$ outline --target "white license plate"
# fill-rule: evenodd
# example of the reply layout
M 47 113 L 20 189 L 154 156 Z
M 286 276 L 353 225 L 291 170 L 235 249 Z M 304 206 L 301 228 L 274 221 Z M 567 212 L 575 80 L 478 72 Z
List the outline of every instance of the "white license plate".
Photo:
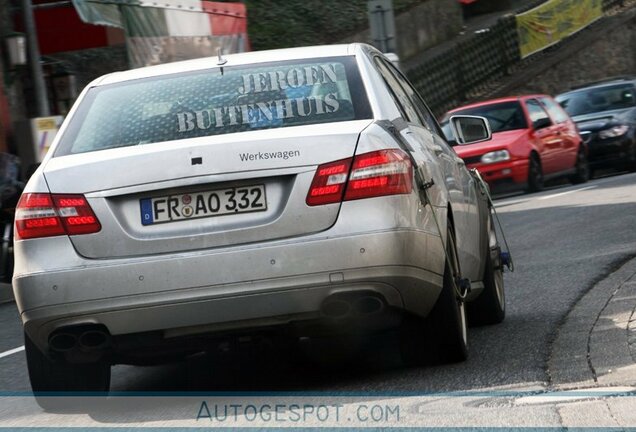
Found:
M 188 219 L 208 217 L 240 213 L 263 211 L 267 210 L 264 184 L 242 187 L 228 188 L 209 191 L 140 199 L 141 215 L 141 221 L 143 225 L 149 225 Z

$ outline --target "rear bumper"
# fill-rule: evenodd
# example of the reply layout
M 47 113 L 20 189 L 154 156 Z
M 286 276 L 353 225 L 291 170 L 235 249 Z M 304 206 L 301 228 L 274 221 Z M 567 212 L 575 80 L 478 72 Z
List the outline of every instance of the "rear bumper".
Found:
M 53 267 L 56 262 L 76 262 L 72 268 L 45 268 L 15 277 L 13 282 L 16 299 L 26 331 L 34 342 L 42 349 L 46 349 L 49 335 L 56 329 L 79 324 L 103 324 L 113 336 L 159 330 L 165 331 L 201 327 L 210 332 L 239 328 L 248 324 L 254 328 L 318 318 L 322 302 L 330 295 L 341 292 L 371 291 L 381 295 L 389 306 L 425 316 L 433 306 L 441 288 L 444 263 L 439 237 L 428 232 L 405 229 L 396 229 L 341 237 L 280 241 L 264 247 L 244 247 L 225 250 L 189 252 L 175 255 L 113 260 L 87 260 L 77 256 L 68 238 L 62 237 L 16 242 L 16 254 L 46 264 L 45 256 L 58 256 L 48 262 Z

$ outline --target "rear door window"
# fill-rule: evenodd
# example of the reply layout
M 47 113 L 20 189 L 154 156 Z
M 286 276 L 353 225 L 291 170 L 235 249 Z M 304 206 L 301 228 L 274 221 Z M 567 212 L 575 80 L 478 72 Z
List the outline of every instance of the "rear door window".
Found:
M 423 126 L 418 114 L 416 108 L 406 92 L 401 86 L 396 77 L 391 72 L 385 63 L 379 57 L 375 57 L 375 64 L 393 96 L 396 103 L 405 118 L 406 121 Z
M 537 100 L 533 99 L 526 100 L 526 105 L 528 110 L 528 114 L 532 123 L 534 124 L 542 120 L 546 119 L 552 123 L 547 113 Z
M 376 61 L 383 64 L 387 70 L 387 72 L 391 74 L 406 94 L 415 109 L 419 114 L 420 121 L 430 131 L 441 135 L 438 124 L 428 108 L 408 81 L 403 75 L 402 73 L 397 70 L 394 65 L 384 59 L 378 58 Z
M 554 121 L 558 124 L 565 123 L 569 118 L 566 112 L 556 102 L 549 98 L 541 98 L 541 101 Z
M 160 76 L 91 88 L 70 123 L 54 156 L 130 146 L 247 131 L 372 118 L 371 109 L 353 56 L 254 64 L 247 66 L 223 67 L 200 71 Z

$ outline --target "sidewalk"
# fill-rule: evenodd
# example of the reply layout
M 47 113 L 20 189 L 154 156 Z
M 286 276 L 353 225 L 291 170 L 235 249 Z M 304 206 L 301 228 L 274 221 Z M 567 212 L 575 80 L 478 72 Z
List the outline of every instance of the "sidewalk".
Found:
M 566 318 L 556 337 L 548 364 L 552 387 L 556 390 L 576 389 L 595 390 L 610 388 L 636 386 L 636 259 L 631 259 L 603 280 L 597 283 L 576 305 Z M 626 407 L 625 403 L 634 403 L 628 398 L 606 398 L 597 400 L 589 400 L 576 405 L 565 404 L 557 408 L 565 426 L 570 427 L 584 426 L 587 427 L 615 425 L 619 427 L 636 424 L 636 409 Z

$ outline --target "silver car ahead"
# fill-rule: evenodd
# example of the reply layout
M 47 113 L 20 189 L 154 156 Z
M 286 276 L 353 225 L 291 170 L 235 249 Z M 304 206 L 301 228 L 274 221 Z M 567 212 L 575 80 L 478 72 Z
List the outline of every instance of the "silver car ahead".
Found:
M 34 391 L 108 391 L 111 363 L 137 363 L 166 353 L 186 355 L 210 349 L 212 341 L 280 329 L 297 336 L 399 328 L 403 358 L 407 364 L 422 364 L 433 353 L 445 361 L 460 361 L 467 357 L 467 318 L 475 323 L 496 323 L 504 318 L 503 282 L 498 248 L 485 192 L 445 140 L 436 121 L 408 81 L 381 53 L 366 45 L 356 44 L 259 52 L 175 63 L 105 75 L 87 86 L 72 109 L 43 163 L 27 184 L 16 211 L 14 292 L 23 323 L 30 379 Z M 488 139 L 489 132 L 483 119 L 455 119 L 459 138 Z

